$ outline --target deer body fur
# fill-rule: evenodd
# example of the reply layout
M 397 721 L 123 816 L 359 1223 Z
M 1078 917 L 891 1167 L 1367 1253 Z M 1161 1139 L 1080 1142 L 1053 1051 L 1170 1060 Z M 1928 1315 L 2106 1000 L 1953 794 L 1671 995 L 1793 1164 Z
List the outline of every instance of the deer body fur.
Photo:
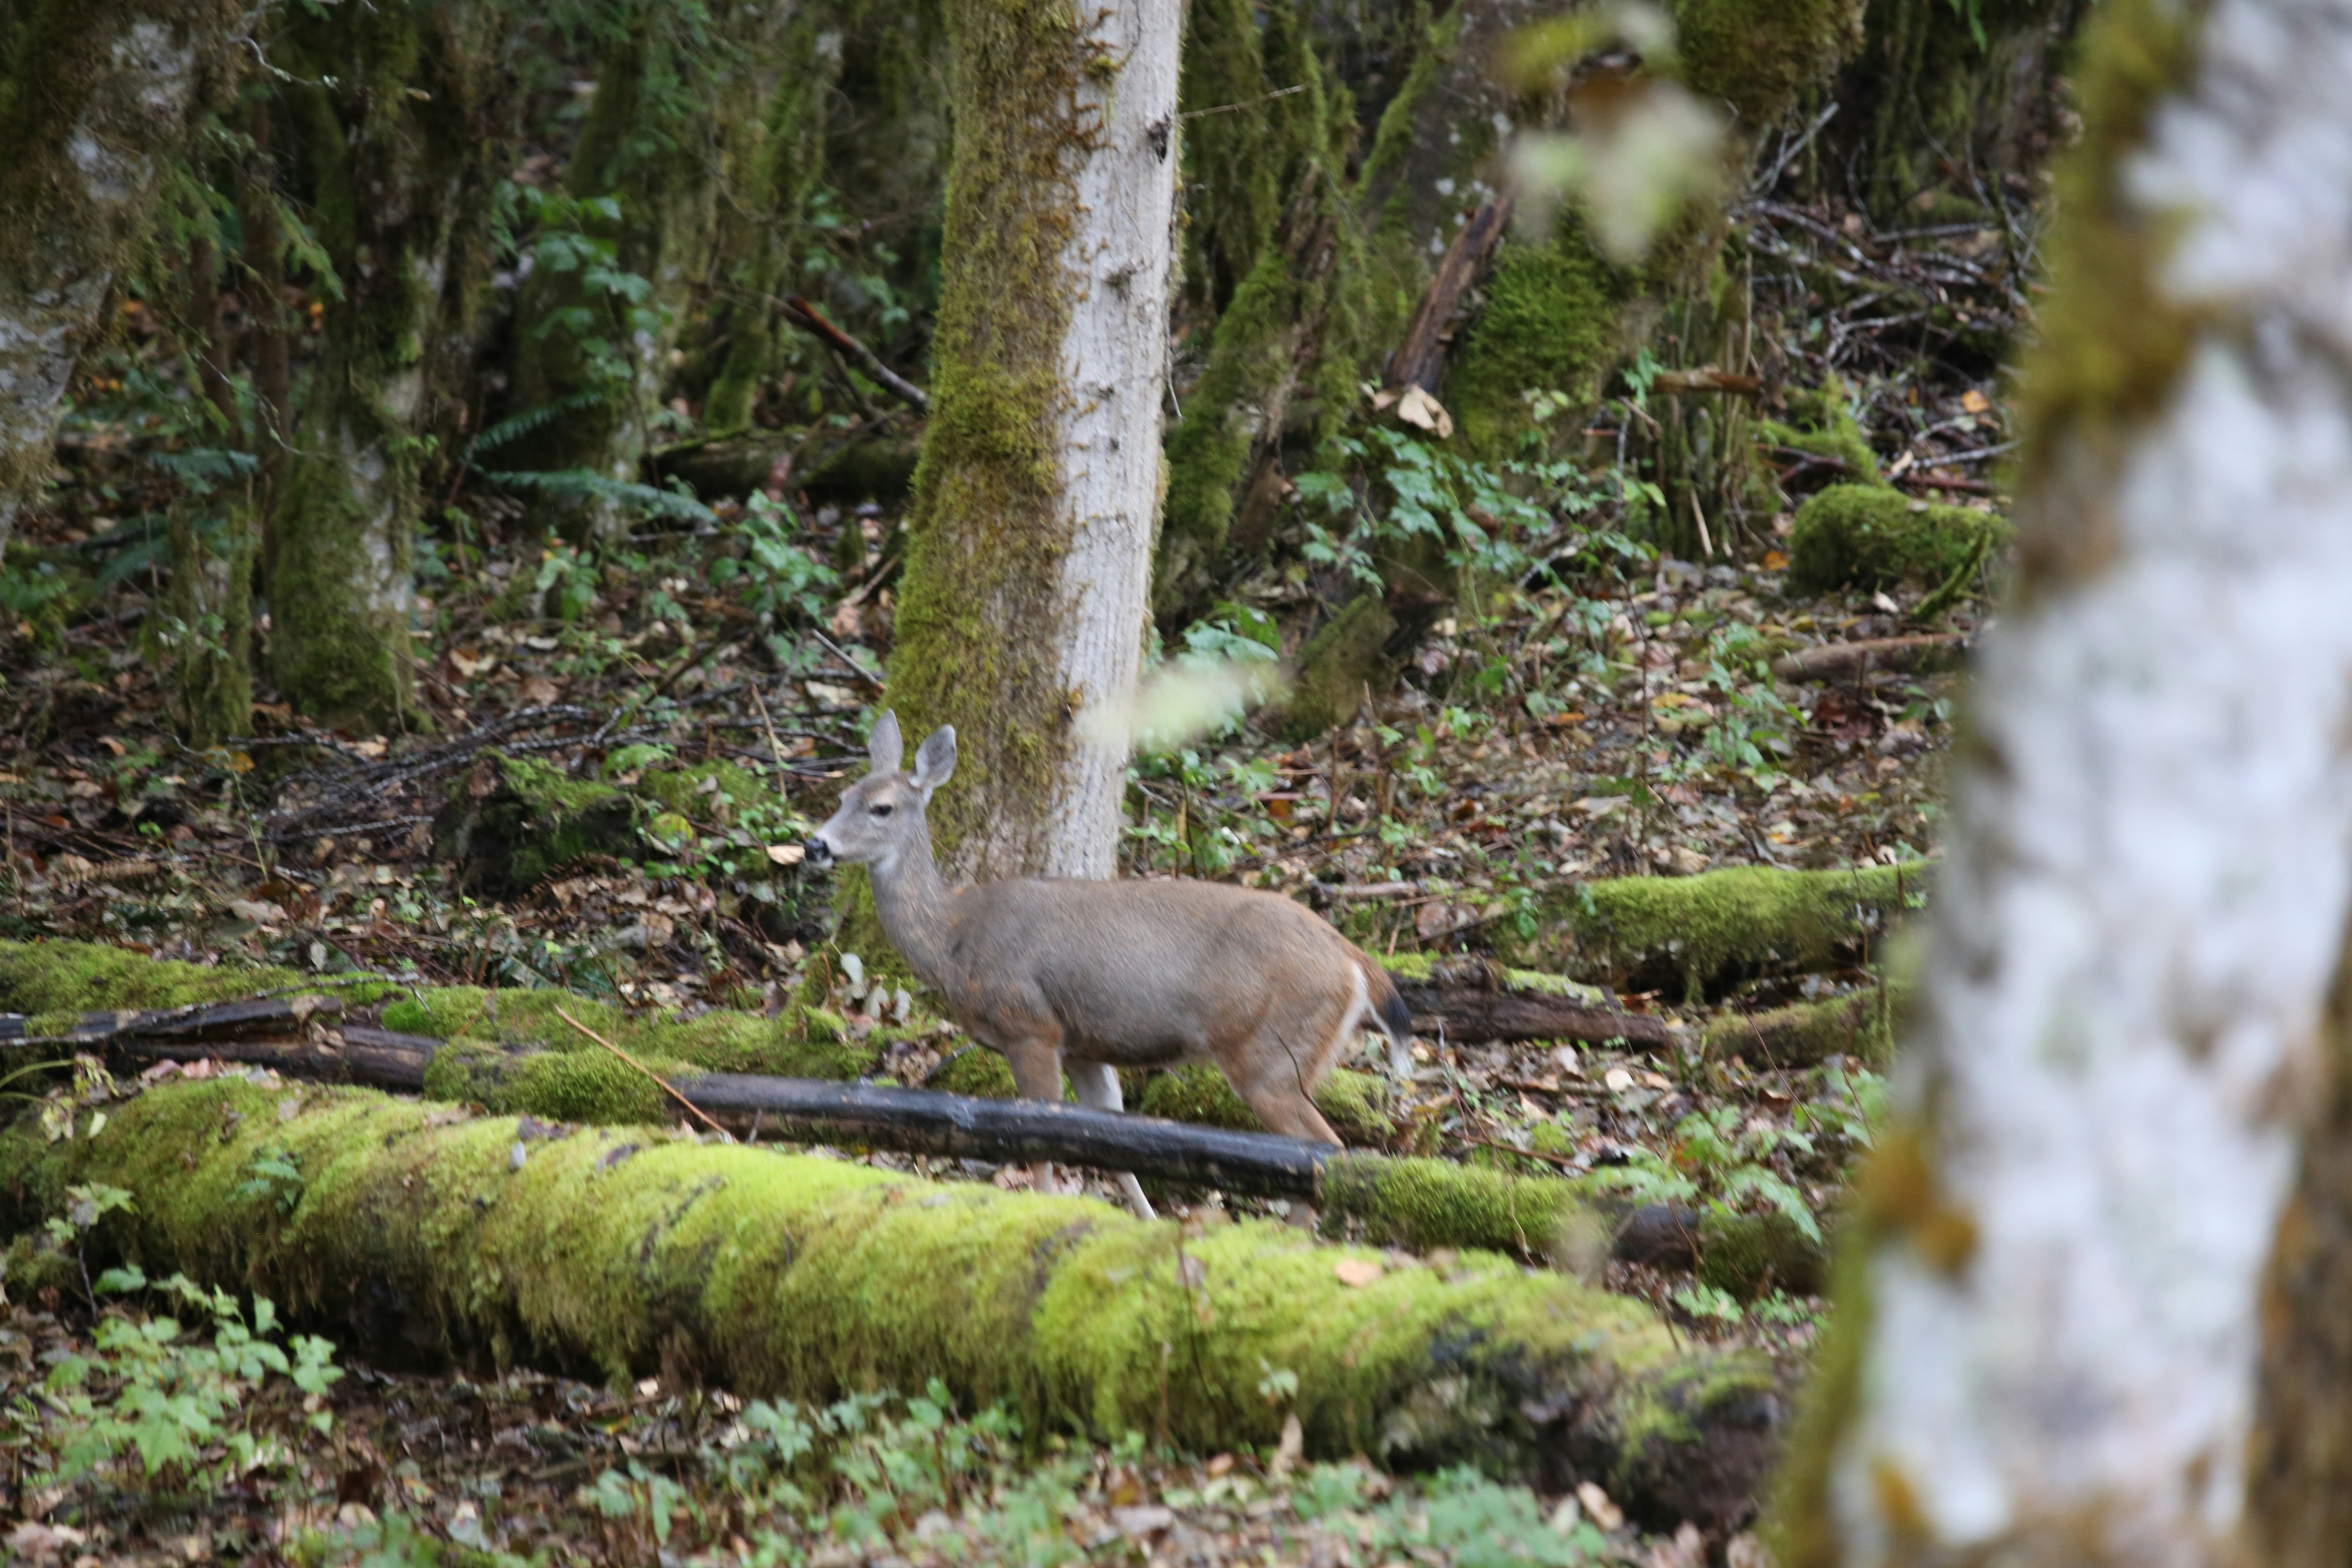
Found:
M 873 771 L 847 792 L 839 809 L 809 843 L 809 859 L 867 863 L 882 929 L 911 967 L 968 1031 L 1005 1056 L 1024 1097 L 1058 1100 L 1066 1066 L 1082 1102 L 1106 1110 L 1121 1108 L 1117 1069 L 1213 1061 L 1271 1131 L 1336 1144 L 1339 1141 L 1310 1098 L 1362 1026 L 1381 1027 L 1401 1068 L 1409 1069 L 1410 1018 L 1391 981 L 1375 962 L 1312 912 L 1280 895 L 1193 880 L 1106 881 L 1026 879 L 950 887 L 933 861 L 924 806 L 954 768 L 954 731 L 944 728 L 924 742 L 912 773 L 900 771 L 902 745 L 894 715 L 884 714 L 872 742 Z

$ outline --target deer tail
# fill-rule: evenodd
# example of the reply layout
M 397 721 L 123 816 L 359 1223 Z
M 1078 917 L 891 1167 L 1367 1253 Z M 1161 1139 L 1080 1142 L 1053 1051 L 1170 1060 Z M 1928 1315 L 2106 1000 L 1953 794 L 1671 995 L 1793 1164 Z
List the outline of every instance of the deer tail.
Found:
M 1363 973 L 1368 1000 L 1381 1028 L 1395 1047 L 1402 1049 L 1409 1045 L 1412 1034 L 1411 1014 L 1393 979 L 1385 968 L 1358 949 L 1354 955 Z

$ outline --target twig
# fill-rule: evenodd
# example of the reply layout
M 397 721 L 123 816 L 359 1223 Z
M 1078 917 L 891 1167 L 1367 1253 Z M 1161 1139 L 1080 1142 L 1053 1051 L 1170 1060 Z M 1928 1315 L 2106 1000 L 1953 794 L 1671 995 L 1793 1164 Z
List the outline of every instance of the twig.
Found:
M 733 1136 L 677 1089 L 653 1072 L 625 1051 L 572 1016 L 559 1005 L 554 1010 L 559 1017 L 583 1035 L 653 1081 L 689 1113 L 728 1142 L 735 1142 Z
M 851 673 L 878 694 L 886 689 L 881 679 L 865 670 L 853 657 L 830 638 L 820 629 L 811 626 L 811 634 L 824 646 L 842 660 Z
M 1180 121 L 1188 121 L 1234 111 L 1286 97 L 1305 90 L 1306 84 L 1299 84 L 1267 92 L 1252 99 L 1221 105 L 1211 108 L 1182 112 L 1179 116 Z
M 858 362 L 877 382 L 917 410 L 927 415 L 931 405 L 928 394 L 890 369 L 875 352 L 829 321 L 805 297 L 795 295 L 777 302 L 793 318 L 836 350 Z

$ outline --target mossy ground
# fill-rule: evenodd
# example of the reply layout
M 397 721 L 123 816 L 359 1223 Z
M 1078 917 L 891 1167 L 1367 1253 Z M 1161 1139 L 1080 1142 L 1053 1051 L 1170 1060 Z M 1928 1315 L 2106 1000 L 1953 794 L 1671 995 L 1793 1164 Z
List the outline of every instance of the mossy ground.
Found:
M 1935 588 L 1983 551 L 2005 546 L 2011 535 L 2008 523 L 1998 515 L 1968 508 L 1927 502 L 1884 486 L 1847 484 L 1829 487 L 1810 497 L 1797 511 L 1791 540 L 1791 582 L 1809 591 L 1881 587 L 1897 583 Z

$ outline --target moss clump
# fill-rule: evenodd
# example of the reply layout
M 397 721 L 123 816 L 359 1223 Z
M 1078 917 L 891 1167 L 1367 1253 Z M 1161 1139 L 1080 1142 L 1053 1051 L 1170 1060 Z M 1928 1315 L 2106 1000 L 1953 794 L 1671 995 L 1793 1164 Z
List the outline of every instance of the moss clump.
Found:
M 1493 965 L 1505 989 L 1559 996 L 1593 1005 L 1603 1005 L 1607 999 L 1600 987 L 1577 982 L 1563 975 L 1538 970 Z M 1446 984 L 1449 961 L 1443 955 L 1425 952 L 1398 952 L 1380 959 L 1383 968 L 1401 984 L 1429 985 Z
M 1809 1236 L 1787 1215 L 1776 1211 L 1758 1215 L 1708 1212 L 1700 1223 L 1698 1279 L 1740 1300 L 1751 1300 L 1775 1289 L 1800 1295 L 1815 1294 L 1824 1288 L 1827 1269 L 1827 1247 L 1820 1237 Z
M 563 991 L 425 988 L 383 1008 L 383 1026 L 401 1032 L 454 1040 L 462 1037 L 505 1046 L 528 1047 L 552 1053 L 605 1053 L 557 1014 L 559 1009 L 640 1059 L 663 1059 L 709 1070 L 845 1080 L 869 1075 L 879 1060 L 879 1037 L 857 1041 L 837 1016 L 818 1008 L 776 1018 L 718 1009 L 685 1019 L 664 1015 L 637 1016 Z
M 1823 80 L 1862 40 L 1862 5 L 1856 0 L 1684 0 L 1675 8 L 1678 46 L 1684 78 L 1699 95 L 1728 103 L 1749 135 L 1759 135 L 1778 123 L 1804 92 Z
M 1265 1131 L 1263 1123 L 1233 1089 L 1222 1071 L 1212 1064 L 1195 1064 L 1152 1076 L 1136 1106 L 1144 1114 L 1202 1125 L 1256 1131 Z M 1387 1083 L 1377 1076 L 1340 1068 L 1315 1092 L 1314 1100 L 1334 1130 L 1349 1142 L 1378 1145 L 1395 1135 L 1396 1123 Z
M 134 1193 L 135 1208 L 109 1218 L 104 1240 L 149 1269 L 266 1293 L 363 1348 L 375 1342 L 499 1364 L 523 1360 L 723 1384 L 742 1394 L 814 1399 L 938 1378 L 966 1405 L 1012 1401 L 1037 1430 L 1153 1431 L 1194 1448 L 1275 1441 L 1285 1413 L 1255 1394 L 1269 1364 L 1297 1375 L 1296 1409 L 1313 1455 L 1371 1454 L 1410 1466 L 1471 1460 L 1515 1475 L 1570 1459 L 1647 1518 L 1726 1520 L 1740 1509 L 1767 1457 L 1740 1447 L 1740 1434 L 1771 1408 L 1772 1373 L 1759 1358 L 1684 1348 L 1645 1306 L 1475 1252 L 1439 1270 L 1403 1264 L 1359 1287 L 1338 1277 L 1336 1261 L 1383 1262 L 1365 1250 L 1325 1247 L 1285 1226 L 1245 1222 L 1192 1237 L 1097 1203 L 919 1182 L 862 1166 L 634 1131 L 525 1136 L 514 1119 L 467 1121 L 360 1089 L 302 1090 L 289 1111 L 284 1087 L 219 1080 L 156 1089 L 123 1105 L 100 1135 L 53 1145 L 19 1131 L 0 1163 L 22 1175 L 0 1198 L 19 1228 L 79 1181 L 105 1180 Z M 302 1173 L 290 1210 L 247 1181 L 266 1147 Z
M 1981 552 L 2007 544 L 2011 533 L 2008 521 L 1996 514 L 1914 500 L 1892 489 L 1872 485 L 1835 485 L 1814 494 L 1798 510 L 1791 539 L 1790 584 L 1798 591 L 1822 593 L 1850 587 L 1877 587 L 1901 583 L 1939 584 Z
M 1320 736 L 1357 711 L 1369 689 L 1384 689 L 1391 671 L 1385 647 L 1397 625 L 1379 594 L 1367 593 L 1351 601 L 1306 642 L 1297 657 L 1297 672 L 1293 691 L 1274 721 L 1279 731 L 1291 740 Z
M 1741 981 L 1769 974 L 1815 972 L 1852 961 L 1891 933 L 1897 921 L 1927 895 L 1927 877 L 1924 867 L 1874 867 L 1807 871 L 1762 867 L 1733 868 L 1686 878 L 1630 878 L 1591 880 L 1546 900 L 1537 936 L 1525 940 L 1507 931 L 1497 938 L 1507 955 L 1556 962 L 1573 978 L 1643 990 L 1679 987 L 1688 996 L 1717 993 Z
M 572 778 L 545 762 L 491 751 L 478 763 L 470 775 L 451 784 L 448 802 L 434 823 L 434 855 L 458 867 L 459 884 L 469 891 L 508 897 L 526 891 L 551 875 L 590 856 L 610 856 L 616 847 L 636 847 L 641 807 L 632 795 L 612 785 Z
M 1450 400 L 1464 446 L 1474 452 L 1495 456 L 1509 451 L 1531 425 L 1528 392 L 1558 391 L 1580 408 L 1597 401 L 1604 380 L 1625 349 L 1624 314 L 1632 291 L 1628 278 L 1594 251 L 1580 220 L 1568 215 L 1550 245 L 1508 244 L 1486 290 L 1486 303 L 1449 383 Z
M 1728 1014 L 1709 1023 L 1703 1038 L 1708 1056 L 1719 1060 L 1740 1055 L 1760 1064 L 1780 1068 L 1814 1066 L 1834 1056 L 1844 1056 L 1877 1068 L 1891 1061 L 1895 1039 L 1891 1023 L 1902 1002 L 1893 992 L 1872 989 L 1749 1015 Z
M 302 987 L 307 977 L 282 968 L 217 968 L 157 959 L 128 949 L 75 942 L 0 942 L 0 1011 L 31 1015 L 65 1015 L 90 1011 L 137 1011 L 233 1000 Z
M 673 1103 L 649 1072 L 671 1083 L 696 1070 L 686 1063 L 640 1058 L 647 1072 L 642 1072 L 601 1048 L 558 1051 L 512 1050 L 478 1040 L 457 1039 L 440 1050 L 428 1067 L 424 1088 L 429 1099 L 481 1105 L 498 1112 L 527 1114 L 559 1121 L 606 1125 L 657 1123 L 668 1119 Z

